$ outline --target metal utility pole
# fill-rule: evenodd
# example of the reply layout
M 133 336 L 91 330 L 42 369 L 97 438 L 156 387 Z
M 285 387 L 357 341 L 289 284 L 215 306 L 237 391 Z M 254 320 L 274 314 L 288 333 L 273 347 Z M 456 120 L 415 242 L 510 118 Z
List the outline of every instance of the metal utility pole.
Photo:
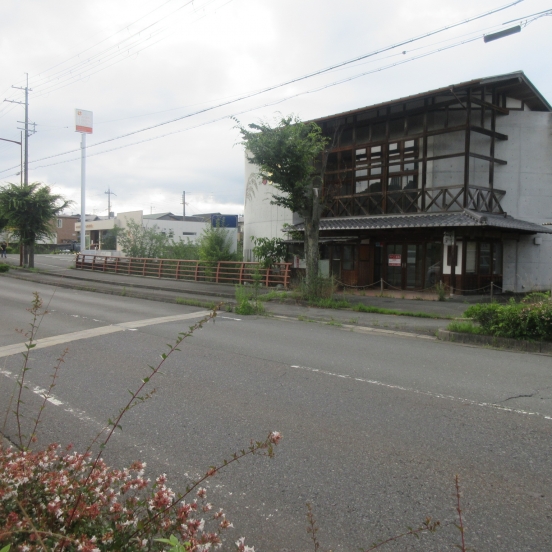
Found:
M 12 86 L 12 88 L 23 90 L 25 91 L 25 101 L 23 102 L 12 100 L 5 99 L 7 102 L 20 104 L 25 106 L 25 118 L 24 122 L 17 121 L 24 124 L 24 129 L 19 129 L 24 131 L 24 153 L 23 176 L 23 182 L 28 185 L 28 146 L 29 130 L 28 107 L 28 95 L 29 91 L 28 82 L 28 73 L 26 73 L 26 86 L 22 87 Z
M 110 199 L 111 195 L 116 195 L 113 191 L 112 193 L 109 187 L 108 190 L 105 192 L 104 193 L 108 195 L 108 219 L 112 218 L 111 217 L 111 204 Z
M 185 219 L 186 214 L 185 210 L 186 211 L 185 195 L 185 191 L 182 192 L 182 196 L 183 214 L 183 219 Z

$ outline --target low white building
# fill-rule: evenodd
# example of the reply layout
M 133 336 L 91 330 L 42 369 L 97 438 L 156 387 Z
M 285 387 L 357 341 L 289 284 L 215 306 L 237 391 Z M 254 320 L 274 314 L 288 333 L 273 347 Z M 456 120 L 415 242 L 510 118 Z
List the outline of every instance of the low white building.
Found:
M 188 241 L 195 242 L 199 240 L 205 229 L 215 225 L 219 225 L 225 227 L 231 241 L 233 253 L 237 250 L 237 236 L 238 232 L 237 225 L 233 225 L 233 217 L 238 218 L 234 215 L 221 215 L 220 213 L 195 216 L 179 216 L 169 212 L 157 214 L 144 215 L 142 210 L 118 213 L 114 218 L 105 218 L 88 216 L 85 223 L 86 241 L 86 248 L 90 251 L 105 251 L 104 243 L 107 239 L 110 231 L 117 227 L 125 229 L 131 220 L 146 228 L 157 227 L 158 231 L 170 236 L 175 242 L 182 241 Z M 75 225 L 75 231 L 80 233 L 81 226 L 79 221 Z M 120 255 L 120 246 L 117 244 L 117 250 Z

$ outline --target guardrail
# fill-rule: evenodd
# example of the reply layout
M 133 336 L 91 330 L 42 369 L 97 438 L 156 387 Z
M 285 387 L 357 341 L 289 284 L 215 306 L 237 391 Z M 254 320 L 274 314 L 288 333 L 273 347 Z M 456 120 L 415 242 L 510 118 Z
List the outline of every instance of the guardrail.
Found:
M 76 257 L 75 268 L 100 272 L 147 277 L 204 282 L 235 284 L 253 283 L 255 274 L 258 271 L 262 278 L 261 283 L 267 287 L 281 285 L 285 288 L 289 287 L 291 263 L 277 263 L 268 269 L 255 262 L 242 262 L 230 261 L 208 262 L 193 260 L 160 259 L 125 257 L 112 257 L 100 255 L 82 254 L 78 253 Z

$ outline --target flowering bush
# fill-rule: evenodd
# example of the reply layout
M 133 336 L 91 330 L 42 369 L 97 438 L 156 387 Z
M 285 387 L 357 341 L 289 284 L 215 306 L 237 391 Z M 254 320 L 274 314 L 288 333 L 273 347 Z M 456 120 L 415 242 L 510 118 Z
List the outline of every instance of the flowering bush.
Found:
M 118 415 L 93 440 L 85 454 L 74 453 L 69 445 L 63 452 L 59 445 L 51 444 L 45 450 L 31 451 L 31 444 L 35 442 L 41 415 L 55 385 L 58 371 L 67 351 L 58 359 L 49 389 L 43 392 L 43 402 L 28 434 L 23 433 L 22 395 L 27 388 L 25 378 L 29 368 L 29 353 L 34 347 L 39 320 L 48 311 L 42 310 L 42 299 L 35 293 L 30 311 L 32 315 L 21 372 L 18 381 L 15 415 L 19 448 L 0 446 L 0 552 L 46 550 L 95 552 L 115 550 L 165 550 L 169 544 L 171 552 L 200 552 L 222 545 L 222 532 L 232 526 L 221 509 L 210 514 L 213 506 L 206 501 L 206 491 L 201 485 L 220 470 L 248 455 L 273 456 L 273 448 L 281 439 L 280 432 L 271 432 L 264 441 L 251 442 L 249 447 L 237 453 L 217 467 L 212 467 L 198 480 L 189 485 L 184 493 L 178 494 L 168 487 L 166 475 L 161 475 L 153 481 L 144 477 L 145 463 L 137 462 L 122 470 L 108 467 L 101 458 L 104 449 L 127 411 L 153 396 L 154 390 L 146 392 L 146 386 L 185 339 L 215 316 L 217 309 L 179 335 L 167 353 L 161 353 L 161 360 L 140 383 Z M 235 544 L 240 552 L 254 552 L 253 548 L 245 545 L 245 540 L 241 537 Z M 93 459 L 90 451 L 104 433 L 107 434 Z
M 78 454 L 69 447 L 63 452 L 59 446 L 52 444 L 44 450 L 36 452 L 23 451 L 12 448 L 0 448 L 0 545 L 9 543 L 27 551 L 52 549 L 89 552 L 116 550 L 165 550 L 164 542 L 177 535 L 185 550 L 200 552 L 222 544 L 221 533 L 232 526 L 221 509 L 211 514 L 212 505 L 206 501 L 206 490 L 196 483 L 183 495 L 178 496 L 168 485 L 165 473 L 152 481 L 144 478 L 145 463 L 136 462 L 126 469 L 119 470 L 107 467 L 102 460 L 92 462 L 89 455 Z M 252 443 L 248 450 L 234 456 L 235 460 L 247 454 L 261 453 L 272 455 L 272 446 L 280 440 L 280 434 L 273 431 L 264 442 Z M 210 468 L 200 482 L 212 476 L 221 468 Z M 244 539 L 239 539 L 236 544 L 239 550 L 254 550 L 244 545 Z

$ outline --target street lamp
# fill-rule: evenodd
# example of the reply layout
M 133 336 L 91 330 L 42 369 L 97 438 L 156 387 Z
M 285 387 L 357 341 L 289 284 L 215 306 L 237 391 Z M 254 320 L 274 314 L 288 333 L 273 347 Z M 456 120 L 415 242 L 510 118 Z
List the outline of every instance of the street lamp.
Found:
M 521 27 L 522 26 L 518 25 L 501 31 L 486 35 L 485 34 L 483 38 L 485 43 L 499 39 L 513 34 L 521 32 Z

